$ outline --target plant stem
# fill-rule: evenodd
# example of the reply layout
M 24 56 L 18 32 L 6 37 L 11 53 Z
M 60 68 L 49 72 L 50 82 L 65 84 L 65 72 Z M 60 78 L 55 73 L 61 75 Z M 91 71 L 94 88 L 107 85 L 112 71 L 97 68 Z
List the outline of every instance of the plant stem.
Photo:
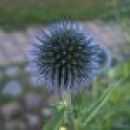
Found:
M 93 101 L 95 101 L 97 99 L 98 89 L 97 82 L 97 78 L 95 78 L 93 83 L 92 90 Z
M 68 117 L 69 126 L 69 130 L 78 130 L 76 125 L 75 120 L 73 109 L 72 101 L 71 100 L 71 96 L 70 92 L 67 91 L 66 93 L 65 90 L 62 94 L 63 98 L 62 96 L 64 102 L 65 101 L 67 104 L 67 109 L 68 113 L 67 117 L 68 115 L 67 119 Z
M 87 126 L 88 124 L 94 117 L 102 107 L 106 104 L 110 97 L 113 91 L 121 84 L 127 79 L 125 78 L 129 78 L 128 77 L 127 75 L 126 77 L 122 79 L 117 82 L 115 82 L 111 84 L 110 85 L 99 99 L 99 101 L 98 105 L 95 106 L 94 109 L 93 108 L 90 114 L 89 114 L 85 121 L 84 121 L 82 126 L 83 128 Z

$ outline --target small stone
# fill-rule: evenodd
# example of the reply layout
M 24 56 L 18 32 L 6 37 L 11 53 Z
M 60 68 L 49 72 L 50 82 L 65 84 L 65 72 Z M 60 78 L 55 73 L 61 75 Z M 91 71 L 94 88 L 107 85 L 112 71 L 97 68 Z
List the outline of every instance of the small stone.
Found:
M 7 121 L 5 126 L 6 130 L 26 130 L 26 125 L 23 121 L 19 120 L 9 120 L 11 121 Z
M 15 66 L 11 66 L 7 68 L 6 71 L 6 75 L 10 77 L 14 77 L 14 76 L 18 75 L 19 71 L 20 71 L 18 67 Z
M 42 98 L 37 94 L 33 92 L 28 94 L 27 94 L 24 99 L 25 106 L 29 109 L 35 108 L 39 108 L 42 104 Z
M 27 114 L 27 120 L 29 125 L 32 126 L 36 126 L 40 125 L 40 121 L 41 123 L 40 118 L 41 120 L 40 116 L 32 114 Z
M 19 117 L 21 114 L 22 116 L 22 110 L 21 106 L 17 103 L 9 103 L 11 104 L 6 104 L 1 107 L 1 112 L 4 118 L 8 120 L 9 119 L 11 119 Z
M 22 92 L 22 86 L 19 81 L 15 80 L 13 80 L 8 82 L 7 82 L 2 91 L 2 94 L 12 96 L 14 97 L 19 96 Z
M 52 114 L 52 112 L 50 108 L 43 108 L 42 113 L 42 115 L 46 117 L 50 117 Z

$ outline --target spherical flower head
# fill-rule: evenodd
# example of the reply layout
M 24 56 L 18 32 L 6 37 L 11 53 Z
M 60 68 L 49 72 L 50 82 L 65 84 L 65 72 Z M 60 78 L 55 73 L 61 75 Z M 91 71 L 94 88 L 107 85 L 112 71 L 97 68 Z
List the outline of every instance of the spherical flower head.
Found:
M 36 72 L 34 72 L 38 74 L 39 78 L 49 89 L 50 90 L 52 90 L 56 92 L 63 90 L 68 90 L 70 91 L 80 89 L 83 87 L 81 86 L 87 86 L 90 80 L 94 77 L 97 72 L 103 68 L 105 63 L 106 63 L 107 57 L 106 51 L 104 49 L 92 35 L 93 34 L 90 34 L 88 30 L 84 30 L 84 26 L 83 28 L 79 23 L 76 23 L 64 21 L 65 22 L 61 22 L 53 24 L 41 30 L 36 37 L 37 42 L 35 43 L 34 48 L 32 51 L 33 61 L 34 65 L 35 63 Z

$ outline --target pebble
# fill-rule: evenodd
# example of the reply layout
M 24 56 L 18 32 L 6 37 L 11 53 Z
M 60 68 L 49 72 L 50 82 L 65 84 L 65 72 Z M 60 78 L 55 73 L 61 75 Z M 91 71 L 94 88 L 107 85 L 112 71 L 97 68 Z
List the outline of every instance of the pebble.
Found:
M 28 124 L 32 126 L 36 126 L 40 124 L 41 121 L 39 120 L 41 119 L 40 116 L 33 114 L 27 114 L 27 118 Z
M 16 66 L 10 66 L 6 68 L 6 75 L 10 77 L 12 77 L 17 76 L 20 71 L 20 69 Z
M 2 91 L 2 94 L 15 97 L 21 95 L 22 91 L 22 86 L 20 82 L 16 80 L 11 80 L 13 81 L 8 81 L 5 85 Z
M 6 104 L 1 107 L 1 112 L 3 116 L 6 120 L 14 118 L 19 117 L 22 112 L 22 110 L 21 105 L 20 105 L 17 103 L 9 103 L 11 104 Z
M 5 126 L 6 130 L 28 130 L 26 128 L 26 124 L 23 122 L 19 120 L 11 120 L 5 123 L 7 124 Z
M 29 109 L 35 108 L 39 108 L 42 104 L 43 102 L 41 97 L 37 94 L 33 92 L 30 93 L 26 95 L 25 96 L 24 100 L 25 106 Z
M 50 108 L 43 108 L 42 113 L 42 115 L 46 117 L 50 117 L 52 114 L 52 112 Z

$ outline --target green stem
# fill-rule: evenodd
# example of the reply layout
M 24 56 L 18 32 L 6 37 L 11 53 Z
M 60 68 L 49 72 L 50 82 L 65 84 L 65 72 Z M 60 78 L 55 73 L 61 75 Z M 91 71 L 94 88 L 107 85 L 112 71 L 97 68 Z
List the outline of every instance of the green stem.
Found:
M 102 97 L 98 100 L 101 101 L 99 103 L 92 111 L 88 116 L 84 122 L 82 126 L 83 128 L 87 126 L 90 121 L 91 121 L 101 108 L 101 107 L 105 105 L 110 97 L 110 96 L 114 90 L 118 87 L 118 85 L 124 82 L 127 77 L 126 77 L 122 79 L 118 82 L 111 84 L 108 88 L 107 90 L 106 88 L 105 94 L 104 92 L 103 96 L 100 96 Z
M 75 122 L 75 118 L 73 110 L 73 104 L 72 106 L 71 96 L 70 92 L 67 91 L 66 93 L 65 90 L 62 94 L 63 102 L 64 100 L 67 104 L 67 108 L 68 114 L 67 116 L 69 117 L 67 117 L 69 121 L 69 130 L 78 130 L 78 129 Z
M 92 92 L 93 100 L 94 102 L 97 98 L 97 94 L 98 90 L 97 81 L 97 76 L 94 80 L 92 88 Z

